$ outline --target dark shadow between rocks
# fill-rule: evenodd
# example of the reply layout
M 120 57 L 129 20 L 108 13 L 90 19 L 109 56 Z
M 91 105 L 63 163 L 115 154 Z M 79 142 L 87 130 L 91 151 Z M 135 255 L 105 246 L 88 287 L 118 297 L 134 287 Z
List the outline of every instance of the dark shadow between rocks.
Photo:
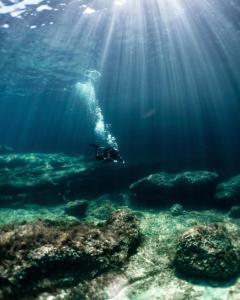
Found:
M 147 202 L 145 196 L 143 201 L 139 197 L 137 198 L 136 199 L 134 195 L 130 194 L 129 196 L 130 202 L 130 207 L 133 209 L 147 210 L 151 209 L 157 211 L 166 211 L 173 205 L 177 203 L 182 205 L 185 210 L 195 210 L 202 211 L 211 209 L 215 209 L 221 212 L 226 213 L 229 209 L 229 207 L 219 207 L 215 202 L 214 198 L 209 198 L 205 199 L 204 204 L 201 200 L 203 199 L 196 196 L 195 201 L 191 200 L 187 200 L 180 197 L 174 197 L 171 199 L 165 198 L 164 200 L 162 197 L 160 202 L 158 197 L 155 200 L 151 199 Z
M 175 276 L 182 280 L 183 280 L 195 285 L 204 286 L 223 288 L 231 287 L 232 286 L 236 283 L 239 278 L 240 274 L 240 272 L 239 272 L 231 278 L 226 280 L 223 280 L 208 278 L 203 279 L 201 276 L 185 273 L 181 273 L 176 270 L 174 272 Z

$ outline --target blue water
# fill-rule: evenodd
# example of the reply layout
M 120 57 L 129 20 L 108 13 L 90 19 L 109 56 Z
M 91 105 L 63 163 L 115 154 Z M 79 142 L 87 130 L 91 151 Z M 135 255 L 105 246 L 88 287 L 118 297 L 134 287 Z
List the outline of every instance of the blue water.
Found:
M 240 77 L 240 0 L 0 0 L 0 299 L 64 299 L 68 300 L 87 299 L 137 300 L 144 299 L 239 299 L 239 273 L 240 175 Z M 116 163 L 96 160 L 94 148 L 89 143 L 118 149 L 125 163 Z M 177 269 L 174 262 L 176 253 L 187 268 Z M 190 278 L 183 276 L 188 267 Z M 229 276 L 230 281 L 217 282 Z M 182 240 L 183 248 L 176 246 Z M 202 279 L 193 279 L 198 274 Z
M 169 0 L 67 1 L 21 0 L 11 1 L 1 0 L 0 5 L 0 68 L 1 72 L 0 89 L 0 144 L 10 145 L 18 152 L 64 152 L 84 155 L 91 157 L 92 153 L 87 144 L 95 142 L 107 145 L 106 131 L 114 137 L 121 152 L 127 162 L 141 164 L 147 162 L 160 165 L 164 169 L 214 168 L 236 173 L 240 166 L 240 141 L 239 137 L 240 117 L 240 2 L 236 0 L 229 1 L 219 0 Z M 89 70 L 98 72 L 102 75 L 91 81 L 104 124 L 105 136 L 96 131 L 96 117 L 89 109 L 88 96 L 82 97 L 76 90 L 76 83 L 85 84 L 89 79 L 86 74 Z

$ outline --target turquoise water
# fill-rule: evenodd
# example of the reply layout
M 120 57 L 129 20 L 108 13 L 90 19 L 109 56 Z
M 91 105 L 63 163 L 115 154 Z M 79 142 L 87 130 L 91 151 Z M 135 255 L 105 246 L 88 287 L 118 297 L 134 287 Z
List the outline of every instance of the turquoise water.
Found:
M 0 0 L 0 274 L 0 299 L 134 300 L 217 299 L 236 300 L 240 298 L 240 260 L 239 231 L 240 209 L 240 50 L 240 0 L 75 0 L 71 1 L 39 0 Z M 122 161 L 96 160 L 95 150 L 90 144 L 116 149 L 122 157 Z
M 238 137 L 239 117 L 239 72 L 240 68 L 239 47 L 239 1 L 189 1 L 185 0 L 115 1 L 78 1 L 64 2 L 52 1 L 38 1 L 0 1 L 1 64 L 0 143 L 9 145 L 18 151 L 59 152 L 79 153 L 89 155 L 88 143 L 94 142 L 107 143 L 107 134 L 112 134 L 124 155 L 131 162 L 160 162 L 166 166 L 180 164 L 181 169 L 188 165 L 233 169 L 239 166 L 239 141 Z M 79 85 L 91 84 L 91 90 L 85 91 L 85 100 L 80 91 L 75 88 Z M 96 126 L 100 126 L 100 132 L 96 132 Z M 93 97 L 97 103 L 92 103 Z

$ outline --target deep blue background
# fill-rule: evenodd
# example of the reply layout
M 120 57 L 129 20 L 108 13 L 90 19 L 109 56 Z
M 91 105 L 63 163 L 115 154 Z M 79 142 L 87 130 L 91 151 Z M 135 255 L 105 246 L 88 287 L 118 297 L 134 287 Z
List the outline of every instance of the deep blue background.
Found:
M 239 32 L 240 22 L 239 2 L 234 1 L 230 4 L 220 1 L 211 1 L 218 9 L 210 20 L 205 10 L 198 12 L 190 5 L 187 10 L 191 35 L 180 20 L 170 24 L 170 36 L 166 35 L 164 23 L 144 1 L 142 4 L 145 20 L 133 25 L 144 24 L 144 30 L 133 28 L 128 32 L 130 16 L 123 14 L 117 16 L 111 39 L 104 62 L 103 56 L 111 21 L 111 14 L 107 14 L 101 18 L 92 34 L 92 41 L 88 41 L 86 37 L 93 21 L 86 16 L 81 17 L 70 5 L 66 14 L 50 12 L 32 17 L 27 15 L 22 21 L 5 15 L 0 16 L 2 23 L 7 22 L 12 25 L 8 30 L 0 29 L 1 70 L 0 97 L 0 143 L 12 146 L 16 151 L 63 152 L 93 156 L 88 144 L 96 141 L 94 126 L 86 107 L 74 90 L 74 85 L 79 81 L 84 81 L 84 70 L 94 68 L 102 72 L 102 77 L 96 84 L 96 91 L 106 122 L 110 124 L 112 133 L 116 137 L 122 154 L 128 162 L 140 164 L 146 162 L 158 164 L 163 169 L 216 168 L 234 173 L 239 172 L 240 166 L 240 80 L 239 76 L 240 64 L 240 36 Z M 46 23 L 53 19 L 55 23 L 51 26 L 29 30 L 26 25 Z M 221 28 L 213 27 L 222 20 Z M 95 1 L 87 1 L 94 7 Z

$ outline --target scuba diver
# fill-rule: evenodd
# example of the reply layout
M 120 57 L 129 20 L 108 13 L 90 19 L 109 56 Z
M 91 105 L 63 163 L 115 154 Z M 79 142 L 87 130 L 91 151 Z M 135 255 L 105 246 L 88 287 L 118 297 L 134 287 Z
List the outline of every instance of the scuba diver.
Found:
M 119 163 L 119 162 L 124 164 L 125 163 L 122 157 L 121 157 L 119 152 L 116 148 L 112 147 L 101 147 L 95 144 L 89 144 L 90 146 L 95 148 L 96 161 L 97 160 L 101 160 L 110 162 Z

